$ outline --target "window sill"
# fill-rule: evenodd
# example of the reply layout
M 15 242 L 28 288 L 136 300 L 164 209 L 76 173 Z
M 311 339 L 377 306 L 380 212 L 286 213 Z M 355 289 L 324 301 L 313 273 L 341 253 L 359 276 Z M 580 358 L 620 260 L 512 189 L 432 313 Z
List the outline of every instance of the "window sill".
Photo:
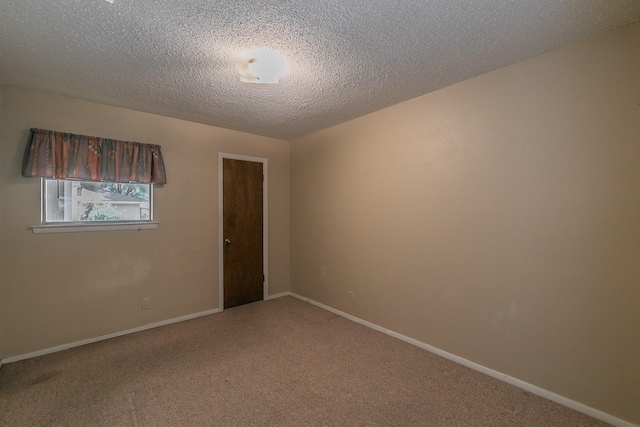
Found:
M 72 225 L 68 224 L 58 224 L 48 225 L 32 226 L 31 228 L 34 234 L 53 233 L 93 232 L 102 231 L 109 231 L 142 230 L 157 229 L 159 222 L 149 222 L 147 223 L 136 223 L 98 224 L 76 224 Z

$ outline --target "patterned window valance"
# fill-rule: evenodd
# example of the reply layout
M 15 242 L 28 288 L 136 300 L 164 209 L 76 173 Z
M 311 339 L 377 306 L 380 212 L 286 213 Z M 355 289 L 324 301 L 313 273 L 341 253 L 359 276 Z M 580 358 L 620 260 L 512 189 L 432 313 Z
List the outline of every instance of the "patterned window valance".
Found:
M 40 129 L 31 129 L 31 135 L 25 151 L 22 168 L 24 177 L 41 177 L 61 179 L 78 179 L 96 181 L 127 182 L 163 184 L 167 182 L 160 146 L 135 142 L 113 140 L 109 139 Z

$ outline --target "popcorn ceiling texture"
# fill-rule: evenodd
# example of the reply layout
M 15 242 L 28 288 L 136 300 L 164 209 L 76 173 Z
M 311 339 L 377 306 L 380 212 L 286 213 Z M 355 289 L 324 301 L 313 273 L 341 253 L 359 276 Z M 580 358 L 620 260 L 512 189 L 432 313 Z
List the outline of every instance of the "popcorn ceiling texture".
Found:
M 111 4 L 103 0 L 0 0 L 0 84 L 31 88 L 87 100 L 282 139 L 294 139 L 435 90 L 640 19 L 640 0 L 397 0 L 328 0 L 324 1 L 280 0 L 116 0 Z M 259 46 L 278 50 L 288 58 L 292 71 L 276 85 L 253 85 L 239 82 L 235 65 L 245 51 Z

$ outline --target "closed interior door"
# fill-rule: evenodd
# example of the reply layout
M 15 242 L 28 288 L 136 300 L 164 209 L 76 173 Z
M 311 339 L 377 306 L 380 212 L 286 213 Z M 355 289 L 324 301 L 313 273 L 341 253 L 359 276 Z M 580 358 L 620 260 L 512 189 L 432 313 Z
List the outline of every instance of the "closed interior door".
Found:
M 256 301 L 263 299 L 263 284 L 264 280 L 263 257 L 263 163 L 257 162 L 223 158 L 223 268 L 224 309 Z

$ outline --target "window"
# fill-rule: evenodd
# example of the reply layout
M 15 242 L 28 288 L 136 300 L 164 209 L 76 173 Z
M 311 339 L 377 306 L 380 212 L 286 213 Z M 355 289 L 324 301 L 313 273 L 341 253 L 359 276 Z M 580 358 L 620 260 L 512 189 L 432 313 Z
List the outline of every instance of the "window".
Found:
M 80 224 L 113 223 L 150 223 L 152 219 L 152 195 L 153 189 L 152 184 L 101 182 L 76 180 L 52 179 L 43 179 L 43 223 L 48 225 L 69 223 Z
M 46 233 L 156 229 L 158 225 L 153 219 L 153 184 L 166 184 L 166 177 L 160 145 L 118 140 L 33 128 L 23 156 L 22 171 L 24 177 L 41 177 L 41 225 L 31 227 L 34 233 Z

